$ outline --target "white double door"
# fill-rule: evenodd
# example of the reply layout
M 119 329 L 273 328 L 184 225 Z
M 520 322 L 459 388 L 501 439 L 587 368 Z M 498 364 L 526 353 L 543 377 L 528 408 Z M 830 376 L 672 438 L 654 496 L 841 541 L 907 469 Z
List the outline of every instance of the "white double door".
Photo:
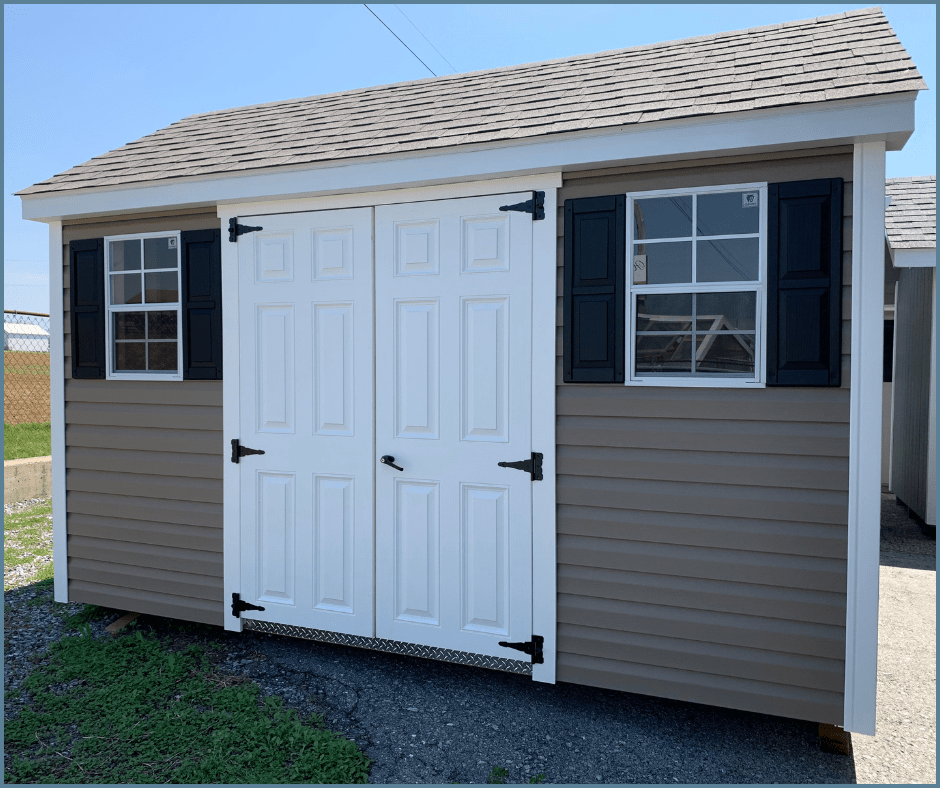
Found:
M 528 214 L 498 211 L 500 205 L 527 200 L 529 193 L 336 211 L 241 217 L 238 222 L 264 229 L 239 237 L 240 439 L 243 446 L 266 452 L 240 458 L 241 598 L 265 609 L 241 613 L 247 618 L 522 660 L 528 657 L 498 645 L 499 640 L 528 641 L 532 635 L 532 499 L 530 474 L 497 464 L 531 457 L 532 221 Z

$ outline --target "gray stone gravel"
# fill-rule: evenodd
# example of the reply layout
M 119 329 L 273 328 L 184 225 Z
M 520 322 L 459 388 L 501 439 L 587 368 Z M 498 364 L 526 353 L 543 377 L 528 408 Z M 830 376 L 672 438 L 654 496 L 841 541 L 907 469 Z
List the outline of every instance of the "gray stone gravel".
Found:
M 896 581 L 895 572 L 916 571 L 925 576 L 935 560 L 933 544 L 914 525 L 899 521 L 886 536 L 888 561 L 925 566 L 913 571 L 890 563 L 883 567 L 882 582 L 882 601 L 882 634 L 911 642 L 907 661 L 891 676 L 879 676 L 879 737 L 853 737 L 854 759 L 820 752 L 813 723 L 564 684 L 542 685 L 521 676 L 250 632 L 234 634 L 203 626 L 185 637 L 216 639 L 225 643 L 218 671 L 248 677 L 304 715 L 322 713 L 327 726 L 355 740 L 373 760 L 371 783 L 484 783 L 494 766 L 508 770 L 507 782 L 524 782 L 541 773 L 549 783 L 776 783 L 934 782 L 935 711 L 933 673 L 935 661 L 934 608 L 910 595 L 912 588 Z M 33 586 L 7 593 L 5 673 L 8 688 L 14 689 L 36 656 L 63 631 L 49 585 L 37 590 Z M 175 626 L 163 619 L 141 616 L 139 625 L 171 634 Z M 892 642 L 882 643 L 882 668 L 893 663 Z M 17 713 L 18 700 L 7 700 L 6 715 Z M 122 611 L 92 626 L 98 633 Z

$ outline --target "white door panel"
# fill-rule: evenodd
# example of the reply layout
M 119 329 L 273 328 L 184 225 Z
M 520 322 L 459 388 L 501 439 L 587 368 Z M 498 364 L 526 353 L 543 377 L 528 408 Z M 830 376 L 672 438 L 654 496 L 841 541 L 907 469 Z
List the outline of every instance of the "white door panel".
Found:
M 240 438 L 242 445 L 266 452 L 241 458 L 241 598 L 266 609 L 241 613 L 243 617 L 365 636 L 373 636 L 373 314 L 372 209 L 242 217 L 240 221 L 264 230 L 239 236 Z
M 388 206 L 376 208 L 376 456 L 391 454 L 404 472 L 376 463 L 376 629 L 378 637 L 513 659 L 525 656 L 497 645 L 499 640 L 529 640 L 532 635 L 531 478 L 526 472 L 499 467 L 497 462 L 529 459 L 531 452 L 531 335 L 532 219 L 528 214 L 498 212 L 499 205 L 525 200 L 532 195 L 522 194 Z

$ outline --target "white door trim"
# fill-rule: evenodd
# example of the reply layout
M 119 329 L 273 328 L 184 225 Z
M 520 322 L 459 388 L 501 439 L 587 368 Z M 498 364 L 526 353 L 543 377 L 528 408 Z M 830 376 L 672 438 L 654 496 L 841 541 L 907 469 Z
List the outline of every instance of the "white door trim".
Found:
M 231 614 L 232 593 L 241 593 L 241 507 L 240 464 L 230 462 L 230 452 L 226 450 L 232 439 L 240 437 L 240 344 L 238 283 L 239 244 L 228 242 L 227 225 L 223 222 L 221 248 L 223 329 L 222 333 L 223 355 L 223 432 L 221 449 L 224 464 L 223 483 L 223 607 L 224 629 L 242 632 L 242 621 Z
M 533 665 L 533 680 L 555 683 L 557 616 L 556 576 L 555 447 L 555 336 L 557 260 L 557 187 L 561 187 L 561 173 L 511 179 L 513 191 L 545 190 L 545 220 L 533 221 L 532 432 L 533 448 L 543 454 L 543 481 L 533 483 L 533 633 L 544 636 L 544 664 Z M 218 215 L 222 221 L 223 381 L 223 456 L 227 458 L 226 448 L 239 433 L 239 396 L 238 244 L 228 242 L 226 231 L 229 217 L 281 212 L 289 202 L 293 210 L 326 210 L 339 207 L 369 207 L 400 202 L 404 194 L 400 191 L 251 204 L 250 213 L 242 206 L 219 206 Z M 225 630 L 242 631 L 241 619 L 232 616 L 229 608 L 232 593 L 240 592 L 240 466 L 225 460 L 223 518 L 224 614 Z M 506 179 L 409 190 L 407 202 L 501 193 L 505 187 Z
M 448 184 L 430 187 L 380 190 L 361 193 L 353 193 L 268 201 L 257 201 L 225 204 L 218 207 L 218 214 L 226 226 L 230 217 L 328 210 L 386 205 L 514 193 L 529 190 L 542 190 L 562 187 L 562 174 L 557 172 L 542 175 L 494 179 Z
M 854 145 L 851 334 L 849 487 L 844 730 L 875 735 L 879 590 L 882 400 L 884 268 L 884 220 L 885 142 L 868 142 Z
M 533 680 L 555 684 L 556 676 L 557 602 L 556 583 L 556 473 L 555 468 L 556 372 L 557 258 L 557 188 L 546 188 L 544 201 L 545 219 L 533 223 L 532 330 L 532 420 L 531 430 L 533 450 L 543 453 L 543 481 L 532 484 L 533 528 L 533 632 L 544 637 L 544 663 L 533 665 Z

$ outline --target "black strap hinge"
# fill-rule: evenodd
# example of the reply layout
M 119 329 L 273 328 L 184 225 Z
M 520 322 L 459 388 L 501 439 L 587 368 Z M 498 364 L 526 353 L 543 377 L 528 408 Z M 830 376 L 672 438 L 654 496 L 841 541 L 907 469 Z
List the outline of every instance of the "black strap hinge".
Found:
M 263 611 L 266 609 L 260 606 L 249 603 L 241 600 L 239 593 L 232 593 L 232 615 L 239 619 L 241 612 L 248 611 L 248 610 Z
M 544 638 L 541 636 L 533 635 L 531 640 L 527 642 L 519 642 L 513 643 L 501 641 L 497 643 L 499 646 L 517 650 L 529 655 L 532 657 L 531 664 L 544 664 L 544 659 L 543 652 Z
M 536 452 L 532 452 L 531 459 L 527 460 L 512 462 L 498 462 L 499 467 L 511 468 L 524 471 L 531 475 L 531 481 L 538 481 L 543 479 L 542 463 L 544 454 Z
M 231 461 L 236 464 L 239 463 L 239 458 L 250 455 L 261 455 L 265 454 L 265 450 L 259 450 L 241 446 L 238 438 L 231 441 L 232 447 L 232 452 Z
M 534 220 L 542 220 L 545 218 L 544 205 L 544 191 L 533 191 L 531 199 L 517 204 L 501 206 L 499 211 L 513 211 L 524 212 L 532 214 Z
M 250 226 L 238 224 L 237 219 L 234 217 L 229 219 L 229 242 L 237 242 L 237 236 L 248 233 L 263 230 L 263 227 L 259 226 Z

